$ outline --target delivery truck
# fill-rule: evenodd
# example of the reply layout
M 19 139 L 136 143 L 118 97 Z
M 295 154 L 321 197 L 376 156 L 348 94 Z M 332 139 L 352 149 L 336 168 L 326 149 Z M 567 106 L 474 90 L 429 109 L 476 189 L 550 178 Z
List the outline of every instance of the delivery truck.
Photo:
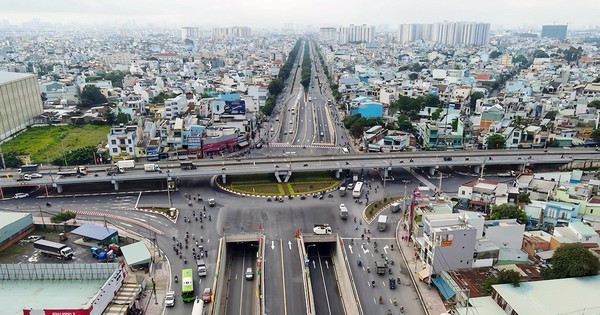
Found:
M 82 166 L 78 166 L 72 169 L 58 171 L 56 174 L 64 177 L 73 176 L 78 176 L 87 175 L 88 171 L 87 172 L 87 167 Z
M 159 165 L 155 164 L 144 164 L 144 170 L 147 172 L 156 172 L 160 171 L 160 169 Z
M 180 162 L 180 168 L 183 170 L 189 170 L 196 169 L 196 167 L 192 161 L 184 161 Z
M 115 161 L 115 165 L 120 168 L 124 169 L 133 168 L 135 167 L 135 161 L 133 160 L 121 160 L 116 162 Z
M 347 190 L 345 186 L 341 186 L 340 188 L 339 186 L 339 196 L 342 197 L 346 195 L 346 192 Z
M 332 230 L 329 224 L 315 224 L 313 230 L 314 234 L 321 235 L 330 235 L 332 234 Z
M 378 222 L 378 230 L 381 231 L 385 231 L 387 228 L 387 215 L 379 215 Z
M 346 220 L 348 217 L 348 210 L 345 204 L 340 204 L 339 208 L 340 212 L 340 217 L 344 220 Z
M 64 244 L 41 239 L 33 243 L 34 248 L 38 250 L 45 255 L 50 255 L 65 260 L 72 259 L 74 254 L 72 248 Z
M 107 176 L 108 175 L 112 175 L 121 174 L 125 172 L 125 169 L 120 167 L 116 164 L 106 169 Z

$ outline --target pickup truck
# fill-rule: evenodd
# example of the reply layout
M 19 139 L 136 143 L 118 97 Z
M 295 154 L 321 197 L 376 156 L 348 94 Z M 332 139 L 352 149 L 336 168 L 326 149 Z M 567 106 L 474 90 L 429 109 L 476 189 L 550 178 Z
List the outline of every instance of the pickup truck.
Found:
M 313 230 L 314 234 L 321 235 L 330 235 L 332 234 L 332 230 L 329 224 L 315 224 Z

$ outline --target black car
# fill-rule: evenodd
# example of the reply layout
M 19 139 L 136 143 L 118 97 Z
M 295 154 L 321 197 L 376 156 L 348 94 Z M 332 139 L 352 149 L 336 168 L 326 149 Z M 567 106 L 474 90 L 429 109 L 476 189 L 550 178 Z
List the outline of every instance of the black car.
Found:
M 442 159 L 445 161 L 451 161 L 452 159 L 452 157 L 448 156 L 447 156 Z
M 395 289 L 396 287 L 396 279 L 394 278 L 389 278 L 389 285 L 390 289 Z

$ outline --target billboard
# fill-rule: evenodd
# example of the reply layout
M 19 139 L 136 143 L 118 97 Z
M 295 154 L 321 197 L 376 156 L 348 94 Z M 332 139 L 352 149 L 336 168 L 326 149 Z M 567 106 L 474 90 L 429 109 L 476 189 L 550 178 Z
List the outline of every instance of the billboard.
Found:
M 245 105 L 245 101 L 240 99 L 241 100 L 229 101 L 225 101 L 225 104 L 223 114 L 228 115 L 232 115 L 245 114 L 246 110 Z

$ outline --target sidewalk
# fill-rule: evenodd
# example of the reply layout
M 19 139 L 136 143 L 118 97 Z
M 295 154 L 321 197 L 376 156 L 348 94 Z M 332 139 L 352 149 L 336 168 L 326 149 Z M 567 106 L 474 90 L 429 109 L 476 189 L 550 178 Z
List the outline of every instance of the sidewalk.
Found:
M 431 315 L 438 315 L 446 313 L 446 308 L 443 301 L 438 292 L 437 289 L 424 282 L 419 280 L 418 273 L 420 271 L 424 268 L 425 264 L 417 258 L 416 260 L 416 254 L 412 242 L 402 241 L 401 238 L 406 235 L 407 231 L 403 229 L 400 229 L 396 238 L 398 245 L 400 246 L 402 255 L 408 268 L 408 273 L 413 283 L 416 284 L 416 288 L 421 300 L 424 305 L 426 314 Z

